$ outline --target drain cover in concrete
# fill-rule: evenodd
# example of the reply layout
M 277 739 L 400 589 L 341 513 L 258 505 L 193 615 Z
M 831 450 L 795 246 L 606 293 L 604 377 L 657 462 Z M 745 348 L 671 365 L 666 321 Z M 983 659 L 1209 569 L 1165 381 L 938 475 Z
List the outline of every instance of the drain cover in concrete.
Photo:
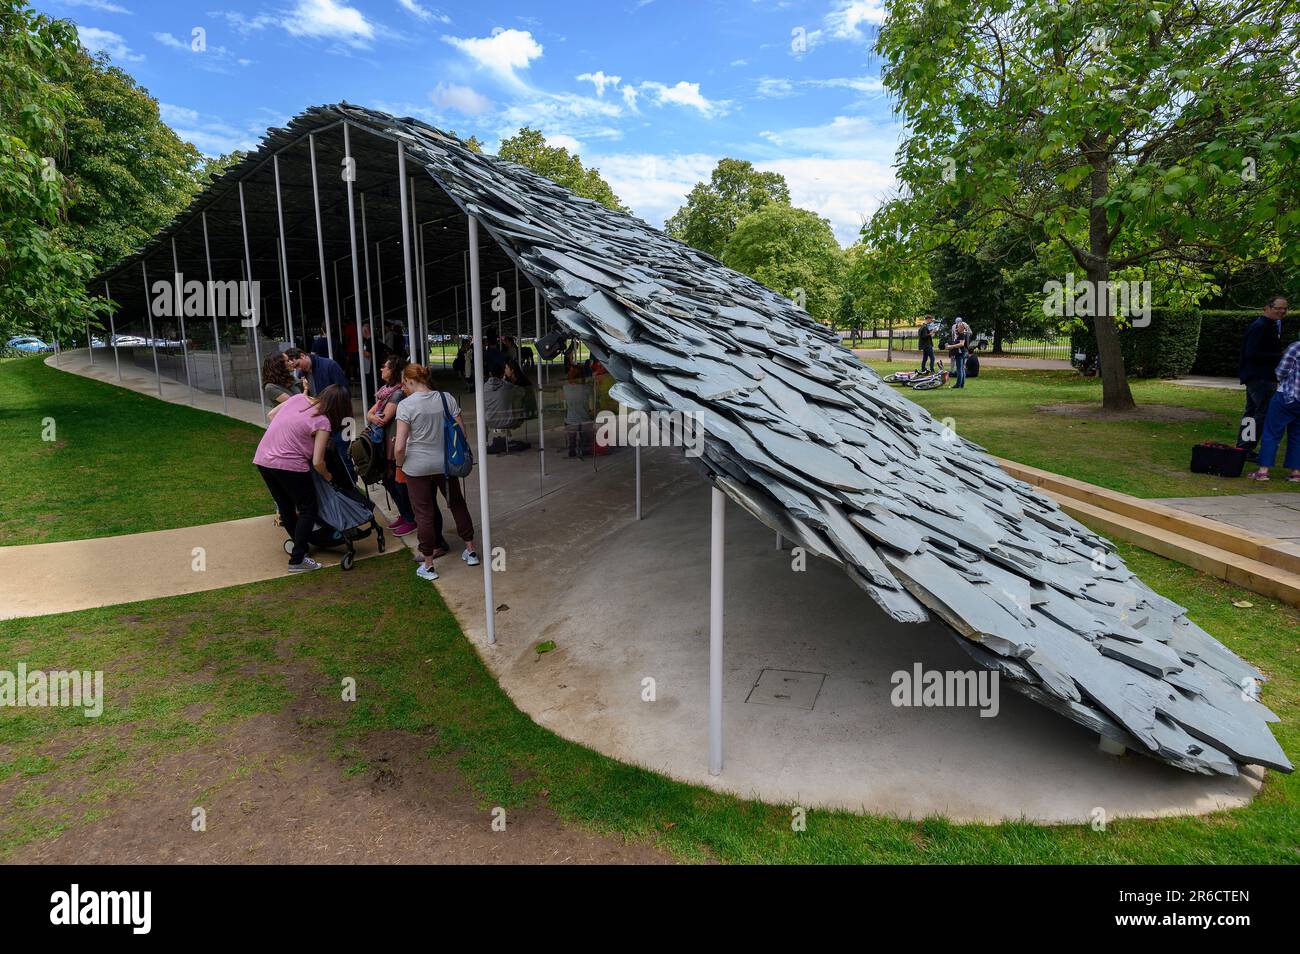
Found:
M 745 702 L 812 710 L 826 676 L 822 673 L 763 669 Z

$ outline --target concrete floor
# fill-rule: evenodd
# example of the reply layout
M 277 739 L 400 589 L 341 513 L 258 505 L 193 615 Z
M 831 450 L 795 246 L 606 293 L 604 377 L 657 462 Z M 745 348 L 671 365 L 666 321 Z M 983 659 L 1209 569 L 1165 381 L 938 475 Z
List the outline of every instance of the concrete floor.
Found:
M 507 572 L 496 574 L 497 644 L 486 644 L 481 583 L 474 574 L 448 573 L 439 586 L 490 668 L 519 707 L 552 731 L 618 759 L 689 781 L 765 801 L 919 817 L 937 813 L 961 821 L 1087 822 L 1098 807 L 1110 817 L 1198 813 L 1246 804 L 1257 790 L 1260 772 L 1233 781 L 1193 776 L 1134 754 L 1118 760 L 1099 753 L 1095 735 L 1007 689 L 996 718 L 981 718 L 975 709 L 896 708 L 890 703 L 891 674 L 920 662 L 927 669 L 971 669 L 970 661 L 940 624 L 909 626 L 891 621 L 840 571 L 817 561 L 794 573 L 789 551 L 776 552 L 774 534 L 737 507 L 728 506 L 724 707 L 725 767 L 718 779 L 707 774 L 708 558 L 709 502 L 707 487 L 674 450 L 646 450 L 644 454 L 644 520 L 633 520 L 631 453 L 625 451 L 558 494 L 493 521 L 493 544 L 504 548 Z M 811 709 L 746 701 L 764 669 L 825 675 Z M 488 467 L 494 487 L 523 476 L 494 458 Z M 646 679 L 654 679 L 655 702 L 642 701 Z M 556 650 L 539 656 L 534 647 L 550 639 Z
M 703 785 L 770 802 L 918 817 L 938 813 L 959 821 L 1028 820 L 1086 824 L 1100 807 L 1108 817 L 1192 814 L 1246 804 L 1258 789 L 1261 771 L 1234 780 L 1193 776 L 1137 755 L 1115 759 L 1099 753 L 1095 735 L 1009 690 L 1001 693 L 999 715 L 982 719 L 975 709 L 893 707 L 891 674 L 920 663 L 928 670 L 971 669 L 970 661 L 940 624 L 908 625 L 892 622 L 838 570 L 810 559 L 804 572 L 793 572 L 790 551 L 776 552 L 772 533 L 734 505 L 728 505 L 723 775 L 707 773 L 708 573 L 709 489 L 676 450 L 644 450 L 644 520 L 633 520 L 633 454 L 627 449 L 597 460 L 573 461 L 559 454 L 562 432 L 548 428 L 547 478 L 540 478 L 535 430 L 530 452 L 487 458 L 494 540 L 505 568 L 494 575 L 498 643 L 486 644 L 482 572 L 451 555 L 439 561 L 439 588 L 482 657 L 520 708 L 552 731 L 617 759 Z M 763 670 L 792 670 L 818 691 L 802 708 L 748 700 Z M 477 473 L 465 488 L 478 522 Z M 186 402 L 185 388 L 165 384 L 165 397 Z M 539 656 L 535 646 L 553 639 L 556 650 Z M 654 680 L 655 701 L 643 701 L 647 679 Z

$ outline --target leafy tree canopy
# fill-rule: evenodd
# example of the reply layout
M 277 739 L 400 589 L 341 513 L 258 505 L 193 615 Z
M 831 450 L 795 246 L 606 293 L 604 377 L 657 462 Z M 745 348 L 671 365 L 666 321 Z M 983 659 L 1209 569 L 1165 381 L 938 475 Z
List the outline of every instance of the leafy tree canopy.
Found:
M 970 252 L 1012 219 L 1034 226 L 1092 283 L 1107 281 L 1125 269 L 1154 270 L 1177 281 L 1199 282 L 1210 267 L 1223 262 L 1300 261 L 1300 101 L 1296 69 L 1300 4 L 1295 0 L 1078 0 L 1068 3 L 1051 0 L 890 0 L 877 48 L 886 61 L 882 80 L 895 97 L 911 134 L 899 149 L 899 176 L 908 191 L 873 220 L 872 235 L 927 251 L 949 242 Z M 1103 313 L 1094 323 L 1101 357 L 1104 405 L 1115 410 L 1133 406 L 1120 353 L 1115 316 Z
M 513 136 L 503 140 L 498 154 L 500 158 L 520 164 L 585 198 L 591 199 L 616 211 L 628 211 L 596 168 L 585 168 L 578 156 L 572 155 L 563 147 L 548 145 L 541 131 L 524 126 Z
M 843 255 L 828 221 L 809 211 L 781 203 L 769 202 L 740 220 L 725 247 L 721 259 L 729 267 L 746 274 L 770 288 L 799 302 L 817 320 L 833 326 L 840 313 Z
M 667 220 L 665 230 L 674 237 L 717 258 L 721 258 L 725 247 L 741 220 L 770 202 L 789 205 L 791 200 L 788 186 L 783 176 L 775 172 L 760 172 L 748 161 L 724 158 L 716 166 L 708 183 L 697 183 L 687 197 L 686 204 Z

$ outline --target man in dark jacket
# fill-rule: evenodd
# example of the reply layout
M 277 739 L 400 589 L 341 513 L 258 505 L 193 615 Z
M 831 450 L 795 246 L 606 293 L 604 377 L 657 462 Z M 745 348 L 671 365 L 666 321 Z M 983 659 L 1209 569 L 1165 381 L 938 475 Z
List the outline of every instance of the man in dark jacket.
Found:
M 308 382 L 308 393 L 313 396 L 318 395 L 330 385 L 338 385 L 351 403 L 350 388 L 346 374 L 341 366 L 330 358 L 304 352 L 297 348 L 290 348 L 285 351 L 291 370 L 297 370 Z M 346 469 L 354 482 L 356 478 L 355 470 L 348 453 L 348 444 L 341 431 L 335 431 L 332 435 L 332 441 L 341 458 Z
M 1248 450 L 1248 459 L 1256 460 L 1255 449 L 1262 431 L 1271 398 L 1277 387 L 1275 371 L 1282 354 L 1282 322 L 1288 312 L 1288 300 L 1280 295 L 1274 295 L 1269 299 L 1260 316 L 1247 329 L 1242 345 L 1238 379 L 1246 386 L 1246 402 L 1239 434 L 1238 446 Z

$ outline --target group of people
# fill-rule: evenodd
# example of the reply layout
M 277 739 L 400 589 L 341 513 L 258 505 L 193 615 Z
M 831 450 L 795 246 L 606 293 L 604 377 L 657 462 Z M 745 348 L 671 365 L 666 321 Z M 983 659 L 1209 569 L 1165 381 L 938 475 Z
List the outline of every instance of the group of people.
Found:
M 1247 476 L 1253 480 L 1268 481 L 1284 436 L 1286 440 L 1284 466 L 1291 471 L 1287 482 L 1300 483 L 1300 340 L 1285 346 L 1282 325 L 1290 305 L 1283 295 L 1274 295 L 1269 299 L 1260 316 L 1249 326 L 1243 339 L 1238 378 L 1246 388 L 1246 403 L 1237 445 L 1246 451 L 1248 460 L 1257 462 L 1258 468 Z
M 940 336 L 938 346 L 947 348 L 954 379 L 953 388 L 965 388 L 966 382 L 967 360 L 973 349 L 973 336 L 971 326 L 960 316 L 956 317 L 948 333 L 944 334 L 941 324 L 931 315 L 925 315 L 918 329 L 918 347 L 922 356 L 921 367 L 922 372 L 936 373 L 936 336 Z
M 365 417 L 371 431 L 361 439 L 371 440 L 384 456 L 382 482 L 397 507 L 399 519 L 388 528 L 399 537 L 415 532 L 418 540 L 417 575 L 429 581 L 439 578 L 433 562 L 451 550 L 444 536 L 438 494 L 447 502 L 463 547 L 461 559 L 472 567 L 481 563 L 474 542 L 474 526 L 459 478 L 446 474 L 445 422 L 452 421 L 465 433 L 461 410 L 455 396 L 432 387 L 428 368 L 408 362 L 403 352 L 393 351 L 385 359 L 381 372 L 383 383 Z M 253 459 L 276 503 L 282 523 L 293 539 L 288 571 L 295 574 L 321 568 L 307 553 L 309 538 L 318 519 L 318 503 L 312 469 L 328 482 L 335 480 L 334 469 L 342 468 L 353 485 L 356 481 L 344 436 L 345 422 L 353 416 L 352 401 L 345 368 L 327 356 L 291 348 L 265 359 L 262 370 L 263 392 L 268 404 L 268 426 Z

